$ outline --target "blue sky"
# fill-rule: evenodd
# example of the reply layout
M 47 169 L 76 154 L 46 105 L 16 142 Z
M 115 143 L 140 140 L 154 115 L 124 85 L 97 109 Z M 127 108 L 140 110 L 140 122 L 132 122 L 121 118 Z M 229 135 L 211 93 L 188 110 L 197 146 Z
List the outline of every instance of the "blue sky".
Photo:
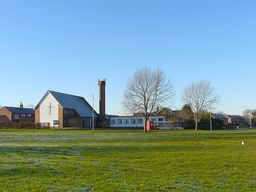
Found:
M 173 101 L 174 105 L 173 109 L 180 109 L 183 105 L 180 99 L 181 93 L 188 84 L 206 79 L 212 83 L 222 100 L 215 110 L 231 114 L 240 114 L 247 108 L 256 109 L 255 94 L 254 88 L 256 67 L 256 10 L 256 1 L 220 0 L 165 0 L 92 0 L 43 0 L 39 1 L 29 0 L 0 0 L 0 64 L 1 78 L 0 106 L 19 106 L 21 100 L 25 106 L 31 104 L 36 105 L 48 90 L 52 90 L 84 97 L 92 105 L 92 94 L 95 98 L 94 108 L 98 111 L 98 79 L 106 78 L 107 82 L 106 90 L 107 108 L 106 113 L 111 114 L 120 114 L 124 90 L 129 78 L 136 70 L 146 66 L 154 69 L 158 68 L 164 70 L 166 77 L 172 81 L 176 94 Z

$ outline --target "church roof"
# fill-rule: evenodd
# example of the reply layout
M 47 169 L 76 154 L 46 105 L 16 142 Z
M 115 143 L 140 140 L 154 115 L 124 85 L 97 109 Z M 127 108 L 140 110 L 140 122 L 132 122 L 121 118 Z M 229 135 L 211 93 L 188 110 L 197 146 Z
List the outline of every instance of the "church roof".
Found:
M 82 97 L 63 93 L 52 91 L 49 90 L 48 92 L 52 95 L 63 108 L 70 109 L 74 109 L 80 116 L 85 117 L 92 117 L 92 108 L 88 102 Z M 97 117 L 98 115 L 94 109 L 95 115 L 93 116 Z

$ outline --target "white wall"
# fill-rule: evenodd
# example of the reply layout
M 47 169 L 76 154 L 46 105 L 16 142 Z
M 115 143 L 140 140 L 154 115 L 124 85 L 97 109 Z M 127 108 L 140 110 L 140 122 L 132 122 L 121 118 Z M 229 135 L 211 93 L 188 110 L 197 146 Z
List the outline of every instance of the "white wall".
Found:
M 144 117 L 127 116 L 121 116 L 117 117 L 111 117 L 110 120 L 110 127 L 143 127 L 144 125 Z M 159 118 L 164 120 L 165 122 L 165 117 L 163 116 L 151 116 L 150 115 L 149 120 L 152 120 L 159 121 Z
M 40 123 L 45 123 L 49 122 L 51 127 L 52 125 L 53 127 L 53 121 L 55 120 L 59 120 L 58 117 L 58 103 L 54 97 L 48 92 L 45 96 L 41 101 L 39 105 L 40 105 L 40 110 L 39 114 L 40 118 Z

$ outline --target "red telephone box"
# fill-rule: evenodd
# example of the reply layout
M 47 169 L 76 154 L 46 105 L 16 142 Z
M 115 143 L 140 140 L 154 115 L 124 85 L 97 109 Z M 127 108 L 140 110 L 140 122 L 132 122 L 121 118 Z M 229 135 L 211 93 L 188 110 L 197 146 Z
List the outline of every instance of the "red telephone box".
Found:
M 147 131 L 152 130 L 154 129 L 153 122 L 154 121 L 147 120 Z

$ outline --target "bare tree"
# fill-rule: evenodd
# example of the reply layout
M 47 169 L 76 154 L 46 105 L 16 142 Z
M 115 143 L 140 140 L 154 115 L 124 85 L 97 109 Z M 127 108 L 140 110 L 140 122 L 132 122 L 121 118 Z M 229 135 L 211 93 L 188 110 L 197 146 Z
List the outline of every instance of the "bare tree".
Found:
M 243 116 L 247 118 L 249 118 L 250 122 L 249 120 L 250 128 L 252 128 L 252 120 L 254 125 L 255 122 L 254 121 L 256 117 L 256 109 L 245 109 L 247 110 L 243 111 Z
M 33 104 L 27 104 L 26 107 L 29 108 L 35 108 L 35 105 Z
M 198 124 L 199 118 L 204 109 L 209 108 L 213 108 L 214 104 L 217 104 L 220 98 L 217 94 L 214 93 L 214 87 L 210 85 L 212 84 L 206 80 L 202 80 L 198 83 L 192 83 L 185 88 L 183 94 L 182 92 L 181 99 L 182 99 L 184 103 L 189 105 L 193 112 L 195 123 L 195 131 L 199 130 L 198 129 Z
M 125 111 L 132 114 L 136 113 L 144 115 L 144 132 L 147 132 L 146 126 L 146 122 L 150 114 L 158 108 L 156 107 L 161 107 L 165 104 L 167 105 L 171 103 L 174 95 L 173 86 L 171 82 L 167 80 L 162 70 L 158 69 L 152 71 L 149 67 L 144 67 L 141 69 L 136 71 L 130 79 L 124 92 L 124 96 L 122 104 Z

